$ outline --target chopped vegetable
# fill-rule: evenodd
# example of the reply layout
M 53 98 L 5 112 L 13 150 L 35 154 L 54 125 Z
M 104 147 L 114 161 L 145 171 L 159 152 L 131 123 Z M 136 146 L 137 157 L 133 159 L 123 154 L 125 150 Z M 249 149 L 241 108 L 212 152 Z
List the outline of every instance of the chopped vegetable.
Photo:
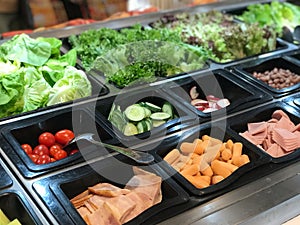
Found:
M 119 106 L 113 105 L 109 114 L 108 119 L 111 123 L 127 136 L 143 133 L 151 130 L 153 127 L 157 127 L 176 117 L 175 111 L 172 105 L 168 102 L 164 102 L 161 107 L 149 102 L 139 102 L 141 103 L 130 105 L 125 109 L 123 114 Z

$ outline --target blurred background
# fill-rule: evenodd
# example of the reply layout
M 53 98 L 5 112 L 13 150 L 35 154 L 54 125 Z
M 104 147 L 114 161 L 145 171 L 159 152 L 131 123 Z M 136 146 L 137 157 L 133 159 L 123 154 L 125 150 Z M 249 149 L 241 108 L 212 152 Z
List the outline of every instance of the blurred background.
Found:
M 0 33 L 9 32 L 7 31 L 40 29 L 60 27 L 70 25 L 70 20 L 76 20 L 71 22 L 71 25 L 76 25 L 76 23 L 87 23 L 95 21 L 126 17 L 139 14 L 153 12 L 160 10 L 172 9 L 197 4 L 205 4 L 218 1 L 219 0 L 0 0 Z

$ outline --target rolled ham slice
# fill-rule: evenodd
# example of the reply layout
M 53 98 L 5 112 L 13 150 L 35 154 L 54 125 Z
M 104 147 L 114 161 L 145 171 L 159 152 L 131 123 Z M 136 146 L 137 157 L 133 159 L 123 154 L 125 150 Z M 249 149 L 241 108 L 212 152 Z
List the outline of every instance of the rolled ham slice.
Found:
M 300 124 L 295 125 L 290 119 L 286 113 L 281 110 L 277 110 L 272 113 L 272 118 L 266 122 L 265 121 L 253 123 L 248 123 L 248 130 L 244 132 L 240 133 L 240 135 L 257 146 L 264 150 L 268 153 L 273 157 L 280 157 L 290 153 L 294 151 L 300 147 Z

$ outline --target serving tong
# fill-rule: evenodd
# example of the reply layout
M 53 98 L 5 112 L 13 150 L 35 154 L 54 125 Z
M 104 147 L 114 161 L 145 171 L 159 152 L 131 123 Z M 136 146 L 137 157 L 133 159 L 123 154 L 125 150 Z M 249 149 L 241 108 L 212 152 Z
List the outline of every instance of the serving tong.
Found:
M 96 145 L 108 148 L 128 157 L 138 163 L 143 164 L 148 164 L 154 161 L 154 156 L 146 152 L 137 151 L 130 148 L 126 148 L 109 144 L 98 141 L 97 141 L 93 138 L 94 134 L 92 133 L 85 133 L 79 135 L 75 137 L 64 146 L 63 145 L 63 149 L 64 149 L 80 140 L 85 140 L 95 145 Z

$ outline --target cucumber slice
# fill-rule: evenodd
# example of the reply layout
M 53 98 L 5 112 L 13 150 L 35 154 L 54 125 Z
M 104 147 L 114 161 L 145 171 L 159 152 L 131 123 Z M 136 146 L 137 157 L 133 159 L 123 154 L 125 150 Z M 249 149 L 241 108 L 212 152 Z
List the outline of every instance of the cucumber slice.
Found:
M 129 120 L 137 122 L 140 121 L 145 118 L 145 113 L 144 108 L 139 105 L 136 104 L 128 106 L 125 110 L 124 113 Z
M 147 129 L 148 131 L 152 129 L 153 125 L 152 119 L 148 118 L 146 118 L 145 121 L 147 125 Z
M 132 123 L 127 123 L 124 128 L 124 132 L 123 130 L 124 135 L 129 136 L 135 135 L 138 134 L 138 130 L 136 126 Z
M 158 127 L 166 123 L 166 121 L 164 120 L 153 120 L 153 127 Z
M 162 112 L 168 113 L 169 114 L 172 119 L 174 115 L 174 113 L 173 107 L 169 102 L 165 102 L 162 107 Z
M 157 112 L 161 111 L 161 107 L 158 106 L 154 104 L 147 102 L 145 102 L 144 104 L 144 108 L 145 107 L 152 111 L 153 112 Z
M 150 118 L 154 120 L 165 120 L 170 118 L 170 114 L 163 112 L 158 112 L 151 114 Z
M 143 107 L 143 108 L 145 112 L 145 117 L 150 117 L 152 113 L 151 110 L 146 107 Z
M 143 133 L 147 131 L 148 131 L 148 126 L 145 120 L 141 120 L 143 121 L 138 122 L 137 127 L 139 133 Z
M 121 131 L 122 131 L 124 126 L 126 123 L 126 121 L 121 112 L 117 110 L 116 110 L 114 111 L 113 111 L 109 120 L 111 123 Z

